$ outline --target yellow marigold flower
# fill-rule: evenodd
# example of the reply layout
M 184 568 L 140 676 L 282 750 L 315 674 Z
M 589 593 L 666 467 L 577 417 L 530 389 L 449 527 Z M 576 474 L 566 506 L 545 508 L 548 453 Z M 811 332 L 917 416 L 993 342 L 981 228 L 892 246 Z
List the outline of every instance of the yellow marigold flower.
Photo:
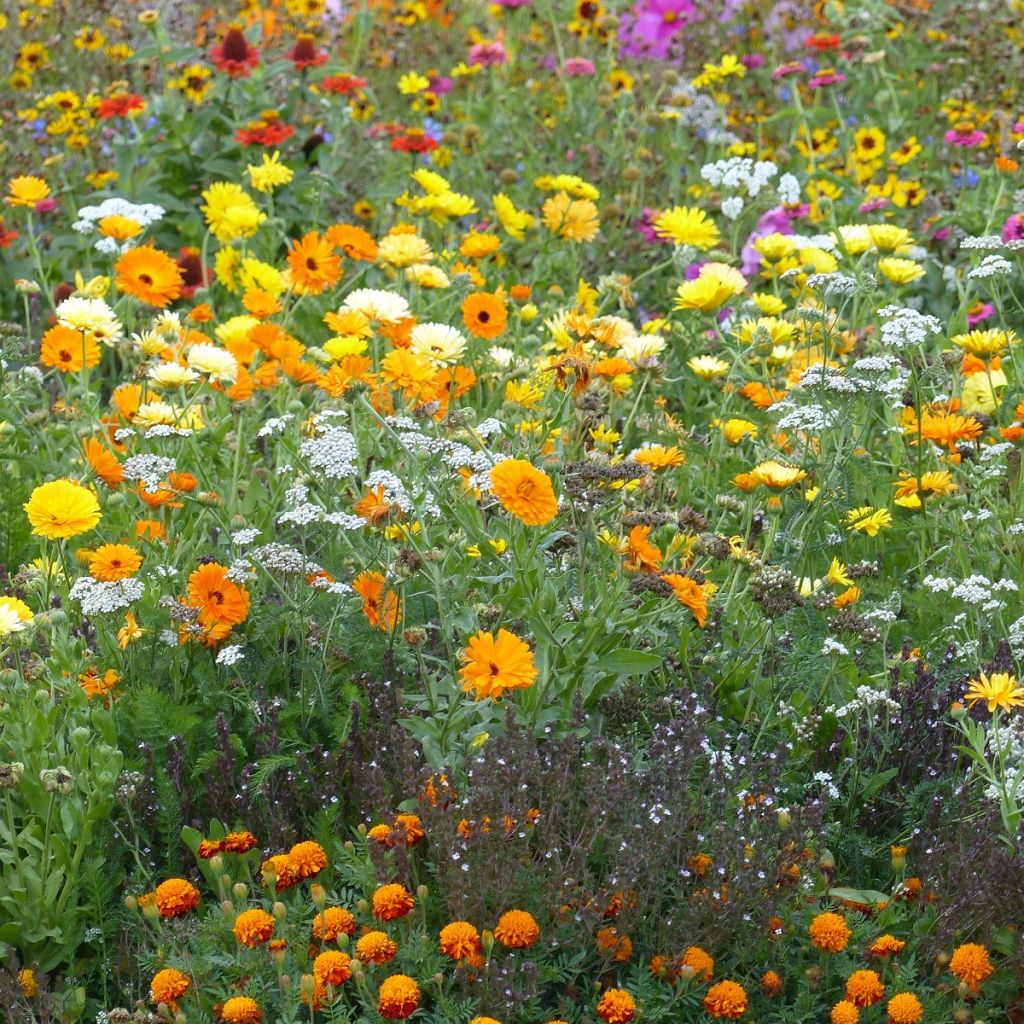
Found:
M 356 923 L 352 914 L 343 907 L 334 906 L 326 908 L 313 919 L 313 935 L 317 940 L 333 942 L 342 934 L 353 936 L 356 930 Z
M 675 245 L 687 245 L 702 250 L 712 249 L 720 240 L 720 231 L 712 219 L 701 208 L 675 206 L 661 213 L 653 222 L 653 230 L 659 238 L 672 241 Z
M 288 856 L 300 878 L 304 879 L 316 875 L 327 866 L 328 860 L 325 852 L 319 844 L 313 841 L 305 841 L 294 845 L 289 852 Z
M 346 954 L 336 950 L 328 950 L 318 955 L 315 959 L 313 965 L 313 972 L 315 980 L 322 985 L 339 986 L 351 978 L 351 958 Z
M 260 1024 L 263 1020 L 263 1013 L 255 999 L 247 996 L 235 996 L 223 1003 L 220 1010 L 220 1015 L 224 1024 Z
M 161 917 L 170 918 L 182 916 L 194 909 L 199 904 L 199 892 L 193 885 L 186 880 L 178 878 L 172 878 L 161 883 L 154 892 L 154 900 Z
M 34 973 L 30 968 L 23 968 L 18 973 L 18 981 L 25 998 L 30 999 L 34 997 L 38 991 L 38 983 Z
M 701 981 L 709 981 L 713 977 L 715 961 L 702 947 L 692 946 L 687 948 L 681 959 L 681 965 L 692 969 L 696 978 Z
M 479 955 L 482 950 L 481 938 L 477 929 L 471 923 L 463 921 L 456 921 L 447 925 L 440 930 L 439 939 L 441 950 L 453 960 L 464 960 Z
M 40 485 L 33 490 L 28 501 L 23 507 L 32 526 L 32 534 L 52 540 L 73 537 L 92 530 L 102 517 L 98 501 L 92 491 L 75 482 L 65 479 L 60 479 Z
M 826 912 L 818 915 L 814 918 L 809 926 L 809 933 L 814 947 L 830 952 L 837 953 L 844 950 L 852 933 L 842 915 L 832 912 Z
M 852 531 L 864 533 L 871 537 L 875 537 L 882 529 L 891 525 L 892 521 L 891 513 L 886 508 L 876 508 L 872 506 L 863 506 L 851 510 L 847 513 L 846 520 L 848 528 Z
M 150 988 L 150 995 L 152 1002 L 158 1005 L 163 1003 L 172 1009 L 176 1008 L 177 1000 L 183 997 L 190 987 L 190 979 L 186 974 L 174 968 L 167 968 L 157 972 L 152 978 Z
M 997 710 L 1007 711 L 1017 707 L 1024 707 L 1024 687 L 1019 686 L 1016 675 L 1004 672 L 988 674 L 980 671 L 979 678 L 971 681 L 965 697 L 971 707 L 980 700 L 985 702 L 989 713 L 993 713 Z

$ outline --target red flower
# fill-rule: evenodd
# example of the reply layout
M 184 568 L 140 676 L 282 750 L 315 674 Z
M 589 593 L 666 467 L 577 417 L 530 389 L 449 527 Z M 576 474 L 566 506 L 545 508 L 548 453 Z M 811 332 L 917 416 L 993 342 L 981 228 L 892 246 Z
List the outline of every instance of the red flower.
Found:
M 107 119 L 115 117 L 125 117 L 132 113 L 143 110 L 146 104 L 144 99 L 141 95 L 133 93 L 116 93 L 98 102 L 96 110 L 96 116 L 102 119 Z
M 9 247 L 13 241 L 19 237 L 19 232 L 6 229 L 2 218 L 0 218 L 0 247 L 5 249 Z
M 232 78 L 241 78 L 248 77 L 250 70 L 259 64 L 259 51 L 249 44 L 240 28 L 231 26 L 225 34 L 221 42 L 212 48 L 211 57 L 214 64 Z
M 394 137 L 389 145 L 393 151 L 412 153 L 428 153 L 438 148 L 438 143 L 423 131 L 419 129 L 408 129 L 405 133 Z
M 340 95 L 347 95 L 365 87 L 369 83 L 362 77 L 347 74 L 326 77 L 319 85 L 322 90 Z
M 313 35 L 306 33 L 302 33 L 297 36 L 295 44 L 284 56 L 294 64 L 296 70 L 301 71 L 324 64 L 329 59 L 326 51 L 318 50 Z
M 194 247 L 187 247 L 181 249 L 176 261 L 182 273 L 182 295 L 186 298 L 192 298 L 197 290 L 209 284 L 209 273 L 203 266 L 201 261 L 200 250 Z
M 265 111 L 258 120 L 252 121 L 246 127 L 238 129 L 235 134 L 235 139 L 244 145 L 261 145 L 267 147 L 275 147 L 295 134 L 294 127 L 283 122 L 276 111 Z

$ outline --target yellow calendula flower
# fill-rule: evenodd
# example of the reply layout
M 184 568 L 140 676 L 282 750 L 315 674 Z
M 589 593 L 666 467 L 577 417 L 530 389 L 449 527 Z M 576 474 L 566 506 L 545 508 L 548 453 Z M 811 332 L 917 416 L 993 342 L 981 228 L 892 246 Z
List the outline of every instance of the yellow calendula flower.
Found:
M 728 373 L 731 364 L 725 360 L 711 355 L 692 356 L 686 364 L 692 372 L 703 380 L 710 380 Z
M 704 211 L 696 207 L 682 207 L 676 206 L 660 214 L 653 222 L 654 233 L 660 238 L 681 246 L 690 246 L 702 250 L 713 248 L 720 240 L 720 234 L 717 226 Z
M 980 701 L 984 701 L 990 714 L 998 710 L 1006 711 L 1024 706 L 1024 687 L 1019 686 L 1017 677 L 1011 673 L 1001 672 L 988 674 L 980 671 L 979 678 L 971 681 L 965 698 L 970 706 Z
M 694 310 L 706 313 L 716 312 L 727 302 L 745 289 L 747 282 L 741 273 L 734 268 L 722 263 L 707 263 L 702 266 L 698 278 L 685 282 L 678 287 L 673 308 L 685 310 Z
M 885 507 L 877 508 L 873 506 L 862 506 L 851 510 L 847 513 L 846 520 L 847 526 L 851 531 L 864 533 L 870 537 L 875 537 L 882 529 L 886 528 L 892 524 L 892 515 Z
M 290 168 L 280 162 L 280 153 L 276 151 L 272 154 L 263 153 L 261 164 L 247 165 L 247 171 L 252 187 L 261 193 L 268 193 L 279 187 L 287 184 L 292 180 L 294 173 Z
M 900 286 L 909 284 L 924 276 L 925 270 L 921 265 L 912 260 L 896 257 L 886 257 L 879 260 L 877 266 L 880 273 L 891 282 Z

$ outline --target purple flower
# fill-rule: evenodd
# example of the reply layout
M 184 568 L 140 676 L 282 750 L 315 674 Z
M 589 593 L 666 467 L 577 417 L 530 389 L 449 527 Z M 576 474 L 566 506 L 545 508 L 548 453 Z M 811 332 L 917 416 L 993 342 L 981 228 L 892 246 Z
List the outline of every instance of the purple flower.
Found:
M 507 64 L 508 58 L 507 53 L 502 43 L 495 41 L 473 45 L 470 50 L 467 59 L 468 64 L 478 64 L 484 66 L 494 66 Z
M 654 230 L 653 222 L 659 214 L 659 211 L 645 206 L 642 212 L 641 216 L 634 222 L 633 227 L 649 244 L 654 244 L 659 240 Z
M 789 235 L 794 233 L 791 222 L 799 212 L 789 211 L 784 207 L 777 207 L 765 212 L 760 218 L 743 246 L 741 272 L 745 276 L 755 275 L 761 265 L 761 254 L 752 246 L 758 239 L 775 233 Z

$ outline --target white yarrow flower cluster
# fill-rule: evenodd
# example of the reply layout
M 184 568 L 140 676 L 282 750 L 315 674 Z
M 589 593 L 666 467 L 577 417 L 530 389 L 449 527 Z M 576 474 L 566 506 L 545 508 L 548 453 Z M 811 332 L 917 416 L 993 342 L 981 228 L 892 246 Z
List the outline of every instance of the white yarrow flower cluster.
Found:
M 756 197 L 760 192 L 778 173 L 778 166 L 770 161 L 755 161 L 748 157 L 732 157 L 704 165 L 701 169 L 701 177 L 715 187 L 738 191 L 745 188 L 749 197 Z
M 144 591 L 144 583 L 136 577 L 110 582 L 96 580 L 89 576 L 83 576 L 76 580 L 69 591 L 69 597 L 80 604 L 83 615 L 89 618 L 102 614 L 116 612 L 129 607 L 141 598 Z

